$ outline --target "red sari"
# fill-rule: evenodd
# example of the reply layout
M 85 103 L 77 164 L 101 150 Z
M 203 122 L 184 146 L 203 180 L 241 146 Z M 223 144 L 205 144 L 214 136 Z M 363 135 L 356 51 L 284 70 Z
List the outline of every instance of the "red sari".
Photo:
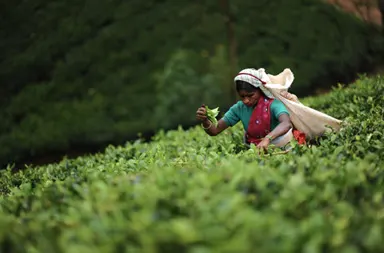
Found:
M 271 132 L 271 112 L 270 107 L 274 99 L 266 97 L 263 93 L 259 99 L 255 108 L 252 113 L 249 123 L 247 132 L 245 133 L 246 141 L 253 144 L 257 145 L 261 142 L 263 138 Z M 293 129 L 293 137 L 297 140 L 299 144 L 305 144 L 306 142 L 305 138 L 305 134 L 301 132 L 296 129 Z

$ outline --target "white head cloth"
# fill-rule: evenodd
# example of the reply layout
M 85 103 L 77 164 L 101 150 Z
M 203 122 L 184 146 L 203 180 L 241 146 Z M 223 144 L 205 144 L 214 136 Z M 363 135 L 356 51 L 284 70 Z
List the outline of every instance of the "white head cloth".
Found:
M 261 68 L 257 70 L 253 68 L 249 68 L 241 70 L 234 79 L 235 83 L 238 80 L 244 81 L 249 83 L 253 86 L 257 88 L 260 88 L 265 95 L 270 98 L 274 98 L 274 97 L 270 91 L 263 85 L 267 84 L 270 81 L 268 76 L 265 72 L 265 69 Z

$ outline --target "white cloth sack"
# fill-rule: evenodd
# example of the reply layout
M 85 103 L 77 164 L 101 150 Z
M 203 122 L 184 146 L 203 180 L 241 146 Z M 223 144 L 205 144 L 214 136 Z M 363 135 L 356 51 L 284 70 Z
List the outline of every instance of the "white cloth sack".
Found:
M 307 140 L 309 140 L 322 135 L 327 131 L 336 131 L 340 130 L 342 121 L 304 105 L 298 101 L 289 100 L 281 95 L 282 91 L 287 91 L 290 87 L 294 79 L 294 76 L 291 70 L 287 68 L 277 75 L 267 74 L 263 68 L 258 69 L 246 69 L 241 71 L 238 76 L 236 76 L 235 80 L 243 80 L 248 82 L 257 87 L 260 87 L 263 92 L 269 97 L 278 99 L 285 105 L 290 114 L 290 118 L 292 123 L 296 129 L 304 133 L 305 133 Z

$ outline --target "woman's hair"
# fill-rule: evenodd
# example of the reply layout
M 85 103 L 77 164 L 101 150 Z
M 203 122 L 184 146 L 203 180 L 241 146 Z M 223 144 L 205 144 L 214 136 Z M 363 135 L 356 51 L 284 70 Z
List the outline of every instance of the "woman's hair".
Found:
M 236 83 L 236 89 L 238 93 L 239 91 L 243 90 L 247 92 L 254 92 L 260 89 L 253 86 L 249 83 L 245 81 L 239 80 L 238 80 L 234 83 Z

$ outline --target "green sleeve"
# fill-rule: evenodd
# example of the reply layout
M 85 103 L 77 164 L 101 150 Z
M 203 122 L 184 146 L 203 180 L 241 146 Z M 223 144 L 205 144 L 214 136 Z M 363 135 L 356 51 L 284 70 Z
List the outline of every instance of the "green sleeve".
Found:
M 289 115 L 289 113 L 287 109 L 283 103 L 279 100 L 276 99 L 272 102 L 271 107 L 271 111 L 274 118 L 275 116 L 275 119 L 278 119 L 280 115 L 285 113 Z
M 237 103 L 232 106 L 231 107 L 224 115 L 223 119 L 227 126 L 233 126 L 239 122 L 240 120 L 239 114 L 240 108 L 239 103 Z

